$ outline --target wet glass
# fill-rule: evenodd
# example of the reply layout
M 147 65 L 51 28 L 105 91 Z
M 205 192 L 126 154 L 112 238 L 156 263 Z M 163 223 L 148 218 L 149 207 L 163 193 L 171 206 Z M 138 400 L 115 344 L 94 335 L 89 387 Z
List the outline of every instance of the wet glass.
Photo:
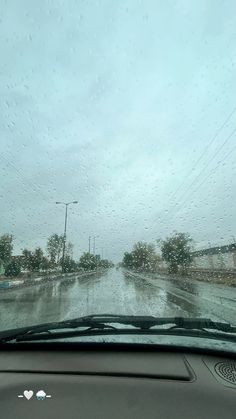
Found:
M 20 327 L 102 313 L 193 318 L 199 317 L 234 324 L 236 316 L 236 193 L 236 85 L 235 81 L 236 5 L 235 1 L 138 1 L 74 1 L 8 2 L 1 0 L 0 47 L 1 51 L 0 74 L 0 177 L 1 222 L 0 229 L 0 331 Z

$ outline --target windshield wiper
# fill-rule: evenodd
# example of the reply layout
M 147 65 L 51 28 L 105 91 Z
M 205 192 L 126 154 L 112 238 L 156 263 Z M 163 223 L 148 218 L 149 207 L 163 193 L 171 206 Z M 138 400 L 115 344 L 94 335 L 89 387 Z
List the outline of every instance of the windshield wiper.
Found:
M 0 333 L 0 342 L 3 343 L 11 341 L 21 342 L 25 341 L 48 340 L 61 339 L 79 336 L 114 335 L 123 334 L 129 334 L 172 335 L 177 336 L 181 335 L 197 337 L 214 338 L 218 337 L 227 340 L 236 341 L 236 327 L 228 323 L 211 321 L 213 320 L 206 318 L 161 317 L 147 316 L 119 315 L 107 314 L 100 314 L 98 315 L 92 315 L 59 322 L 46 323 L 29 327 L 4 331 Z

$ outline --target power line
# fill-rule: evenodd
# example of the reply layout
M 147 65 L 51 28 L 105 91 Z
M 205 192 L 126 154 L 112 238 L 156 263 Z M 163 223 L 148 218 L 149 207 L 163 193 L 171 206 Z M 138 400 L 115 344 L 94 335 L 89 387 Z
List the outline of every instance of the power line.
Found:
M 192 173 L 193 173 L 196 167 L 202 159 L 207 151 L 209 149 L 216 139 L 218 135 L 222 130 L 231 118 L 236 111 L 236 107 L 235 107 L 232 112 L 231 112 L 223 123 L 218 129 L 210 141 L 206 146 L 186 176 L 183 182 L 181 183 L 172 196 L 171 199 L 175 199 L 174 198 L 185 182 L 186 177 L 187 178 L 187 180 Z
M 197 187 L 194 191 L 190 191 L 190 192 L 189 196 L 188 194 L 185 200 L 182 204 L 177 210 L 176 214 L 173 216 L 175 217 L 188 200 L 191 195 L 198 191 L 198 190 L 206 181 L 216 170 L 219 166 L 215 166 L 210 172 L 203 180 Z M 216 157 L 219 152 L 228 141 L 233 135 L 236 131 L 236 128 L 235 128 L 220 147 L 219 147 L 214 155 L 213 154 L 212 161 Z M 234 150 L 235 148 L 236 150 L 236 146 L 234 146 L 229 152 L 225 154 L 223 159 L 220 162 L 220 164 L 222 164 Z
M 181 197 L 180 196 L 180 201 L 184 198 L 186 194 L 189 190 L 195 183 L 198 179 L 205 171 L 209 166 L 207 165 L 206 164 L 203 168 L 193 180 L 189 187 Z M 236 131 L 236 128 L 234 128 L 234 129 L 231 133 L 221 145 L 216 151 L 211 159 L 211 163 L 214 159 L 222 149 L 225 145 L 230 139 Z M 188 194 L 187 196 L 189 196 Z
M 220 163 L 224 162 L 229 155 L 231 155 L 236 148 L 236 144 L 224 157 L 221 161 Z
M 219 165 L 218 165 L 212 169 L 209 175 L 204 178 L 203 180 L 193 192 L 194 193 L 204 184 L 207 179 L 209 179 L 210 176 L 218 169 Z M 218 163 L 221 164 L 227 159 L 229 155 L 231 155 L 234 150 L 236 149 L 236 144 L 229 152 L 225 154 L 224 158 Z

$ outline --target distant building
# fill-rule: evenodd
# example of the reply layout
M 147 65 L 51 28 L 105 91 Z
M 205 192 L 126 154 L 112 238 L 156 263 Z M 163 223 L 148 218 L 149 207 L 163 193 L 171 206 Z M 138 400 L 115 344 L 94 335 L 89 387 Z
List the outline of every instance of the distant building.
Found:
M 236 269 L 236 243 L 232 244 L 200 250 L 192 252 L 193 260 L 191 266 L 192 268 L 199 269 L 225 270 L 230 269 L 228 270 Z

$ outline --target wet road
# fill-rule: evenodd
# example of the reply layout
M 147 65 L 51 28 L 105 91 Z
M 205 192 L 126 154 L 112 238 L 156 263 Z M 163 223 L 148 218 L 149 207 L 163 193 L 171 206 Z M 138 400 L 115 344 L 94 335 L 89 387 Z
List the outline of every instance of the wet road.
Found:
M 134 278 L 128 276 L 121 270 L 112 269 L 103 274 L 80 278 L 64 279 L 60 281 L 49 282 L 42 285 L 32 286 L 10 290 L 0 291 L 0 330 L 45 322 L 56 321 L 97 313 L 105 313 L 164 316 L 209 317 L 215 320 L 224 320 L 235 323 L 236 315 L 236 288 L 190 280 L 186 281 L 167 278 L 159 275 L 147 277 L 145 282 L 142 277 Z

